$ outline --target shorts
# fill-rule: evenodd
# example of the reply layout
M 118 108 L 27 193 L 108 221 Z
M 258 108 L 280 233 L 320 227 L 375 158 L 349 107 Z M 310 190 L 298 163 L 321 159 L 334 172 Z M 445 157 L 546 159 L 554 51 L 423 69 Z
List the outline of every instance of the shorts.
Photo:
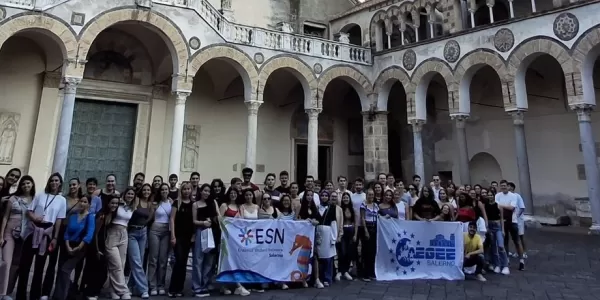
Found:
M 525 228 L 525 224 L 523 219 L 522 218 L 518 218 L 518 232 L 519 236 L 525 235 L 524 234 Z

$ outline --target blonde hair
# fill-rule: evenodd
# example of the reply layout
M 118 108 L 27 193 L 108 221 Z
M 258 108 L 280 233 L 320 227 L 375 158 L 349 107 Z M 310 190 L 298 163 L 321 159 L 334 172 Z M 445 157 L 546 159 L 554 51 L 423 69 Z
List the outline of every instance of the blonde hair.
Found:
M 191 190 L 192 186 L 191 182 L 187 181 L 183 181 L 180 186 L 178 193 L 177 206 L 178 211 L 181 205 L 183 196 L 182 195 L 182 191 L 184 187 L 189 186 Z M 191 194 L 189 197 L 189 200 L 191 200 Z

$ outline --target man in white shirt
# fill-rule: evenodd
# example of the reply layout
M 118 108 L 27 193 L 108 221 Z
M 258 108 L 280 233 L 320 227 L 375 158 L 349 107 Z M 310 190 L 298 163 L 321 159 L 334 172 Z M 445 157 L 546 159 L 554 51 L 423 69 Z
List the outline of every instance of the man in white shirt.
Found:
M 518 232 L 518 199 L 517 195 L 509 191 L 508 187 L 508 183 L 505 179 L 500 182 L 500 193 L 496 194 L 495 200 L 498 204 L 499 208 L 503 209 L 505 218 L 504 223 L 505 234 L 504 247 L 506 251 L 508 248 L 508 241 L 509 235 L 512 240 L 518 252 L 520 258 L 519 265 L 519 270 L 524 270 L 525 267 L 523 253 L 523 249 L 520 242 Z
M 366 195 L 363 190 L 364 185 L 364 181 L 361 177 L 354 180 L 354 192 L 351 197 L 352 204 L 355 215 L 356 228 L 358 228 L 358 240 L 356 245 L 358 246 L 364 235 L 365 228 L 361 226 L 360 217 L 360 208 L 362 204 L 366 201 Z M 356 257 L 356 261 L 352 262 L 355 267 L 356 276 L 362 276 L 362 271 L 360 268 L 358 254 Z
M 314 178 L 311 174 L 306 177 L 305 184 L 305 190 L 313 191 L 314 192 L 313 196 L 313 200 L 317 208 L 320 206 L 320 198 L 317 191 L 314 190 L 314 186 L 315 182 Z M 304 191 L 299 194 L 300 199 L 302 199 L 304 194 Z
M 392 173 L 388 173 L 387 176 L 387 184 L 385 188 L 385 190 L 390 190 L 394 191 L 395 189 L 395 177 Z
M 387 185 L 387 175 L 384 173 L 379 173 L 378 177 L 378 181 L 382 186 L 384 189 Z
M 524 230 L 525 232 L 524 216 L 525 206 L 524 201 L 521 195 L 517 193 L 514 192 L 516 188 L 516 187 L 515 183 L 509 181 L 508 185 L 509 191 L 515 194 L 518 198 L 517 207 L 519 211 L 518 216 L 518 232 L 523 250 L 523 254 L 524 258 L 527 258 L 526 252 L 526 248 L 524 240 Z
M 442 188 L 440 184 L 441 183 L 439 175 L 434 175 L 432 176 L 433 184 L 432 188 L 434 193 L 434 197 L 435 201 L 439 203 L 439 193 Z

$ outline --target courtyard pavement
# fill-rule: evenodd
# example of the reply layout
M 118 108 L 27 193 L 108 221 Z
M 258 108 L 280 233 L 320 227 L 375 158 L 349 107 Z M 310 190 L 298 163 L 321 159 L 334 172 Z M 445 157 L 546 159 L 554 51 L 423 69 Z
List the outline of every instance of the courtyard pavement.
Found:
M 569 300 L 600 300 L 600 236 L 588 236 L 583 228 L 546 227 L 527 231 L 528 260 L 525 271 L 519 271 L 513 265 L 510 276 L 490 274 L 486 274 L 487 282 L 480 282 L 473 280 L 458 281 L 424 280 L 378 282 L 342 281 L 324 289 L 313 289 L 269 290 L 262 294 L 254 293 L 247 297 L 214 295 L 208 299 L 225 299 L 322 300 L 331 300 L 335 299 L 348 300 L 374 299 L 379 300 L 423 300 L 496 299 L 524 300 L 531 299 L 540 300 L 547 299 L 558 300 L 562 299 Z

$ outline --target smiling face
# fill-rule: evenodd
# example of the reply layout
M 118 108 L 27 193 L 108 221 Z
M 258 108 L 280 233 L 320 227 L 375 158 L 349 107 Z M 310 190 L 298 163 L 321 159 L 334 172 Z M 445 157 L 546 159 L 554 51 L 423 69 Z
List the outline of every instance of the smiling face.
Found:
M 152 184 L 153 188 L 158 189 L 163 182 L 162 178 L 160 176 L 156 176 L 153 178 L 153 182 Z
M 244 197 L 246 205 L 247 204 L 249 204 L 253 203 L 254 195 L 252 191 L 248 190 L 244 192 Z
M 9 186 L 11 186 L 18 182 L 21 176 L 21 172 L 17 170 L 12 170 L 11 172 L 7 174 L 6 180 L 6 184 Z
M 73 179 L 69 182 L 69 192 L 72 194 L 76 194 L 80 186 L 79 180 Z
M 142 197 L 143 197 L 147 199 L 149 198 L 152 192 L 151 187 L 148 185 L 144 185 L 142 188 L 142 193 L 141 191 Z
M 78 203 L 79 207 L 82 211 L 87 211 L 89 208 L 89 201 L 87 197 L 82 197 L 79 201 Z
M 130 203 L 134 200 L 135 196 L 135 192 L 131 189 L 127 191 L 124 196 L 123 199 L 126 203 Z
M 33 187 L 33 182 L 29 180 L 23 180 L 21 183 L 22 190 L 26 193 L 32 192 L 31 191 Z
M 222 187 L 220 182 L 219 181 L 215 181 L 213 187 L 214 191 L 216 194 L 220 194 L 222 190 L 223 187 Z
M 176 177 L 173 177 L 169 178 L 169 183 L 170 187 L 175 188 L 178 181 L 178 178 Z
M 106 177 L 106 188 L 109 190 L 114 190 L 115 186 L 116 179 L 115 176 L 111 175 Z
M 59 176 L 53 175 L 49 180 L 49 186 L 51 191 L 54 192 L 58 192 L 60 189 L 61 181 Z
M 160 190 L 160 194 L 162 199 L 166 199 L 168 198 L 169 190 L 169 186 L 167 185 L 161 185 Z
M 344 193 L 342 196 L 342 204 L 347 205 L 350 203 L 350 198 L 348 194 Z
M 229 197 L 230 203 L 235 203 L 235 199 L 236 200 L 238 196 L 238 192 L 234 189 L 231 189 L 229 193 Z
M 265 182 L 266 186 L 269 188 L 273 188 L 275 184 L 275 177 L 271 175 L 270 175 L 266 177 Z
M 119 205 L 119 198 L 112 198 L 109 203 L 110 211 L 113 212 L 117 210 Z
M 209 198 L 210 194 L 211 191 L 209 186 L 205 186 L 201 191 L 201 195 L 203 200 L 207 200 Z

